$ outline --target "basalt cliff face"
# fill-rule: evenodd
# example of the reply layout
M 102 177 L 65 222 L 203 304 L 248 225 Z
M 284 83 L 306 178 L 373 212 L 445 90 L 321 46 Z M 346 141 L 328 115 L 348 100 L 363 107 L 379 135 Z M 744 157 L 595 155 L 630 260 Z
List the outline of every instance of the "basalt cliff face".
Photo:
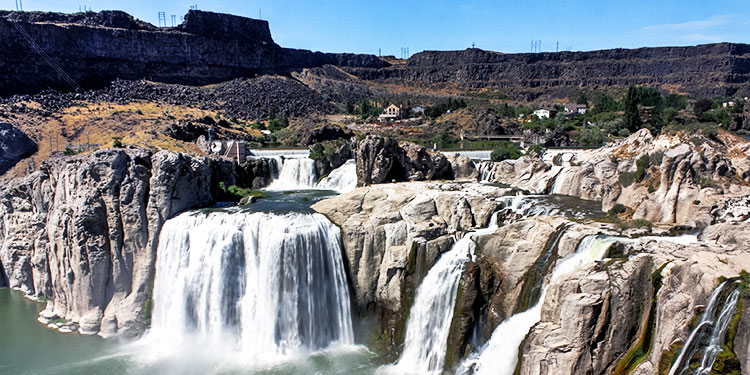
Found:
M 626 87 L 632 85 L 646 85 L 660 87 L 699 96 L 721 96 L 734 94 L 739 88 L 746 87 L 750 79 L 750 45 L 742 44 L 721 43 L 688 47 L 670 47 L 604 50 L 587 52 L 534 53 L 507 54 L 477 49 L 469 49 L 461 51 L 427 51 L 416 54 L 406 63 L 380 69 L 353 67 L 346 69 L 363 79 L 395 83 L 474 90 L 486 88 L 500 90 L 506 93 L 530 99 L 543 95 L 561 96 L 576 88 L 600 89 L 607 87 Z
M 190 10 L 181 25 L 173 28 L 159 28 L 136 20 L 125 13 L 116 11 L 67 15 L 51 13 L 38 13 L 0 12 L 0 68 L 4 73 L 0 79 L 0 95 L 23 93 L 34 93 L 47 88 L 70 90 L 72 86 L 64 80 L 52 65 L 56 65 L 83 88 L 101 87 L 118 78 L 131 80 L 146 79 L 162 82 L 192 85 L 202 85 L 262 74 L 275 74 L 328 64 L 377 68 L 387 66 L 385 62 L 372 55 L 332 54 L 282 48 L 274 43 L 267 22 L 237 16 Z

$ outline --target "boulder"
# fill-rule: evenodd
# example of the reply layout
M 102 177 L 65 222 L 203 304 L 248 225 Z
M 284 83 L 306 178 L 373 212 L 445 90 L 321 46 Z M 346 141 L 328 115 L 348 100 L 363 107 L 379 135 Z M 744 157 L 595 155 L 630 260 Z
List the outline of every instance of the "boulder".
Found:
M 6 123 L 0 123 L 0 175 L 4 174 L 8 170 L 15 166 L 18 161 L 35 153 L 38 149 L 37 144 L 33 141 L 24 133 L 10 124 Z

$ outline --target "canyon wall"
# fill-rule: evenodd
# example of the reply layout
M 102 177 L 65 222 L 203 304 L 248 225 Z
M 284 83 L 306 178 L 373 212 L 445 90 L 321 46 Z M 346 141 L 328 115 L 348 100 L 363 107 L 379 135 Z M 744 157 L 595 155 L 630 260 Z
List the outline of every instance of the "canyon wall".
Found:
M 213 200 L 210 192 L 212 172 L 211 160 L 168 152 L 151 153 L 140 149 L 107 149 L 85 156 L 54 160 L 43 165 L 39 171 L 22 178 L 12 180 L 0 187 L 0 267 L 7 285 L 25 292 L 29 297 L 47 300 L 47 309 L 41 314 L 44 319 L 64 319 L 83 332 L 106 335 L 121 334 L 132 335 L 140 333 L 146 327 L 150 314 L 148 308 L 154 276 L 155 253 L 162 223 L 186 209 L 207 204 Z
M 237 16 L 190 10 L 181 25 L 173 28 L 159 28 L 136 20 L 125 13 L 117 11 L 68 15 L 52 13 L 20 12 L 0 12 L 0 71 L 5 72 L 0 79 L 0 96 L 22 93 L 34 93 L 47 88 L 69 90 L 73 89 L 48 62 L 52 61 L 83 88 L 101 87 L 118 78 L 132 80 L 144 79 L 162 82 L 192 85 L 202 85 L 262 74 L 275 74 L 303 68 L 331 64 L 342 66 L 382 67 L 388 64 L 372 55 L 332 54 L 282 48 L 273 42 L 267 21 L 257 20 Z M 36 49 L 44 50 L 43 57 Z
M 469 49 L 461 51 L 427 51 L 415 54 L 407 63 L 380 69 L 353 67 L 346 70 L 364 79 L 393 83 L 475 90 L 487 88 L 499 90 L 507 94 L 532 99 L 544 94 L 559 96 L 577 88 L 598 89 L 609 87 L 626 87 L 632 85 L 649 85 L 692 95 L 708 97 L 730 95 L 741 89 L 748 89 L 750 80 L 750 45 L 742 44 L 721 43 L 684 47 L 668 47 L 604 50 L 585 52 L 557 52 L 507 54 L 477 49 Z

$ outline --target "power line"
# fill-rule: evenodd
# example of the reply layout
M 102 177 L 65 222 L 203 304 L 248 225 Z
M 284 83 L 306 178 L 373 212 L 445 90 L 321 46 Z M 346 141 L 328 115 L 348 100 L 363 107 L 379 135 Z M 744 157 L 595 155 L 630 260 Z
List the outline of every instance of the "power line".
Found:
M 43 60 L 64 80 L 76 91 L 81 91 L 81 87 L 72 78 L 40 47 L 20 24 L 16 21 L 11 21 L 14 25 L 17 30 L 27 41 L 35 52 L 42 57 Z

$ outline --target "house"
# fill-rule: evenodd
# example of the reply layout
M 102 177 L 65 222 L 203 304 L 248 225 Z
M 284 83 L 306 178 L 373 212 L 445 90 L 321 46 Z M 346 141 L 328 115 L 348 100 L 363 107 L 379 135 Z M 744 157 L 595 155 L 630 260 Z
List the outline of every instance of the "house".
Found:
M 211 152 L 219 155 L 224 158 L 236 160 L 239 164 L 245 161 L 249 154 L 246 144 L 244 141 L 229 140 L 231 141 L 220 140 L 222 141 L 213 141 L 210 145 Z
M 540 119 L 549 118 L 554 115 L 554 110 L 542 108 L 543 109 L 538 109 L 533 112 L 532 114 L 536 116 Z
M 568 103 L 564 104 L 564 109 L 566 114 L 585 114 L 587 110 L 587 106 L 584 104 Z
M 722 105 L 723 108 L 734 107 L 735 107 L 736 103 L 737 102 L 731 101 L 727 101 L 729 102 L 723 102 Z
M 394 105 L 396 104 L 392 104 L 385 108 L 385 109 L 381 115 L 377 118 L 382 122 L 388 122 L 396 120 L 403 118 L 405 111 L 405 107 Z

